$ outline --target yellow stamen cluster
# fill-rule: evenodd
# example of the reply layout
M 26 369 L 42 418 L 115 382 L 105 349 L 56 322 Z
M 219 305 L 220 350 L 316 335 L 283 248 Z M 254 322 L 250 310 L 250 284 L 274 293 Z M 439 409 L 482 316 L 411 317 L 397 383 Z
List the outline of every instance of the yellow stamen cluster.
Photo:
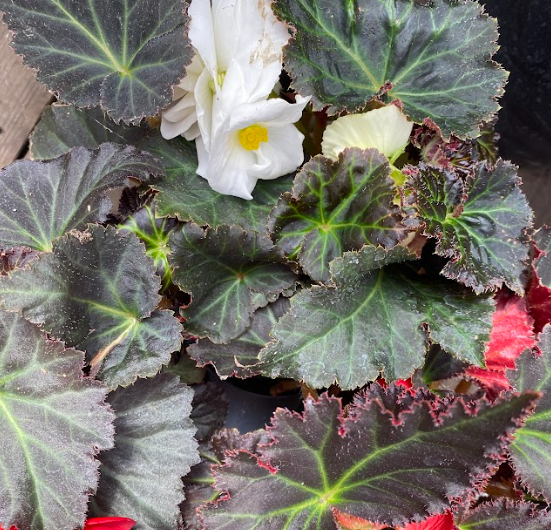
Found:
M 268 142 L 268 131 L 266 128 L 256 124 L 254 124 L 239 131 L 239 141 L 242 146 L 247 150 L 255 150 L 259 148 L 260 143 L 264 142 Z

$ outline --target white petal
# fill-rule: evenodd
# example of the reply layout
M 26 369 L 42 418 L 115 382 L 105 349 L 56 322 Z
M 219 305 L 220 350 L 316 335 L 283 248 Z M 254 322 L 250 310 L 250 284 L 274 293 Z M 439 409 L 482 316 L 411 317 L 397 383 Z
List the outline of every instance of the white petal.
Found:
M 212 79 L 209 71 L 205 69 L 199 78 L 194 92 L 196 107 L 197 120 L 201 134 L 208 150 L 212 131 L 213 101 L 213 95 L 209 84 Z
M 193 45 L 208 69 L 210 70 L 212 75 L 216 75 L 217 69 L 217 62 L 212 13 L 210 0 L 192 0 L 188 12 L 191 19 L 189 31 L 189 37 Z
M 199 127 L 197 123 L 194 123 L 189 129 L 182 134 L 182 135 L 185 139 L 189 141 L 193 141 L 194 140 L 200 136 L 200 131 Z
M 239 143 L 238 136 L 235 132 L 228 132 L 224 129 L 220 129 L 218 133 L 211 143 L 212 148 L 209 154 L 208 168 L 205 172 L 201 166 L 202 174 L 208 180 L 211 187 L 220 193 L 236 196 L 248 200 L 252 199 L 251 193 L 255 186 L 257 179 L 248 173 L 250 169 L 255 164 L 256 156 L 254 152 L 245 150 Z
M 198 167 L 196 171 L 197 174 L 206 179 L 208 175 L 209 158 L 209 154 L 205 147 L 203 140 L 201 136 L 196 138 L 196 144 L 198 160 Z
M 295 123 L 300 120 L 303 111 L 310 98 L 304 98 L 298 95 L 296 104 L 291 104 L 281 99 L 273 99 L 261 101 L 254 103 L 249 103 L 241 105 L 232 112 L 230 123 L 230 130 L 236 130 L 242 129 L 256 123 L 264 125 L 279 125 Z
M 361 114 L 350 115 L 339 118 L 327 127 L 323 137 L 322 151 L 325 156 L 335 158 L 347 147 L 374 148 L 378 150 L 390 159 L 402 152 L 408 143 L 413 126 L 395 105 L 388 106 Z
M 162 117 L 160 130 L 162 137 L 169 140 L 185 133 L 197 122 L 197 116 L 195 110 L 195 100 L 193 94 L 189 93 L 178 101 L 172 103 L 168 109 L 162 113 Z
M 233 56 L 239 51 L 236 47 L 238 44 L 237 40 L 241 28 L 238 27 L 238 23 L 236 10 L 237 10 L 236 4 L 239 4 L 239 0 L 213 0 L 212 5 L 212 13 L 214 29 L 214 38 L 216 46 L 217 63 L 219 72 L 226 72 Z
M 304 135 L 298 131 L 294 125 L 280 125 L 276 126 L 268 127 L 268 142 L 264 142 L 260 144 L 259 148 L 256 152 L 258 157 L 257 162 L 250 170 L 250 174 L 259 179 L 268 180 L 275 179 L 288 174 L 296 170 L 304 161 L 303 143 Z

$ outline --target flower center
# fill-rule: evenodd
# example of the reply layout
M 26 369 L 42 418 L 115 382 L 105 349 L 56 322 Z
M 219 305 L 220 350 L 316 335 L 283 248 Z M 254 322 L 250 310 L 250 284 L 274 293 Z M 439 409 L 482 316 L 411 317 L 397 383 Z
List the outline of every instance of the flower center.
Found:
M 217 81 L 219 87 L 221 88 L 223 84 L 225 78 L 226 72 L 218 72 L 216 81 Z M 210 79 L 208 85 L 212 93 L 215 94 L 216 92 L 216 88 L 214 79 Z
M 243 147 L 247 150 L 254 150 L 258 149 L 261 142 L 268 142 L 268 132 L 266 128 L 256 124 L 254 124 L 239 131 L 239 141 Z

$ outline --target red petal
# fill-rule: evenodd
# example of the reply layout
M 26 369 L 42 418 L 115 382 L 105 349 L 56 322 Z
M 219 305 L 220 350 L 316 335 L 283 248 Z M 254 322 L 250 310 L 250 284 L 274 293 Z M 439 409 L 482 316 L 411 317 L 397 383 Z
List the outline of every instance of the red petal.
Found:
M 535 321 L 535 329 L 536 333 L 540 333 L 546 324 L 551 323 L 551 289 L 541 283 L 537 273 L 533 267 L 532 272 L 533 275 L 527 293 L 528 307 L 531 314 Z
M 470 367 L 466 373 L 480 382 L 483 386 L 496 393 L 509 388 L 509 382 L 505 374 L 506 370 L 514 369 L 516 360 L 522 352 L 536 346 L 533 328 L 535 320 L 528 314 L 526 299 L 510 294 L 503 289 L 496 296 L 496 310 L 493 316 L 493 323 L 489 343 L 485 354 L 486 368 Z
M 103 518 L 91 518 L 86 521 L 85 525 L 83 530 L 130 530 L 136 523 L 135 521 L 129 518 L 119 517 L 107 517 Z
M 422 522 L 418 523 L 411 523 L 402 528 L 401 530 L 455 530 L 455 527 L 453 515 L 449 512 L 445 514 L 431 517 Z

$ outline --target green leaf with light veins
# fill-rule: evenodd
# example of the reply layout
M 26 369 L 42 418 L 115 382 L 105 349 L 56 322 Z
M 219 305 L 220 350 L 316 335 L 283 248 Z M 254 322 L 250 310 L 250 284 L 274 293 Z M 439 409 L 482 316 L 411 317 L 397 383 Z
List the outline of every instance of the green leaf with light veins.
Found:
M 542 494 L 546 499 L 551 500 L 551 355 L 551 328 L 548 324 L 540 335 L 538 346 L 543 353 L 538 358 L 529 353 L 523 354 L 517 362 L 517 368 L 515 372 L 508 372 L 509 378 L 513 387 L 520 391 L 530 390 L 543 392 L 543 396 L 539 401 L 535 411 L 526 421 L 523 427 L 517 431 L 514 442 L 511 447 L 511 454 L 515 468 L 521 481 L 526 485 L 533 494 L 538 495 Z
M 113 414 L 105 402 L 107 389 L 98 382 L 84 376 L 82 371 L 84 353 L 71 349 L 65 349 L 62 343 L 48 340 L 40 329 L 17 314 L 0 311 L 0 520 L 7 530 L 12 524 L 18 528 L 32 530 L 72 530 L 84 524 L 89 494 L 97 487 L 99 462 L 94 458 L 100 450 L 113 448 Z
M 408 377 L 424 363 L 427 336 L 452 354 L 470 363 L 483 365 L 485 344 L 488 340 L 494 306 L 491 299 L 476 296 L 469 290 L 445 279 L 424 277 L 413 268 L 406 265 L 382 267 L 387 263 L 402 261 L 416 257 L 401 246 L 389 251 L 366 246 L 359 252 L 350 252 L 331 263 L 332 276 L 335 286 L 317 286 L 301 291 L 291 299 L 291 308 L 272 329 L 273 341 L 260 352 L 260 371 L 268 377 L 282 376 L 304 381 L 313 388 L 325 388 L 336 382 L 344 389 L 353 389 L 377 378 L 380 373 L 389 381 Z
M 313 280 L 326 282 L 330 279 L 329 262 L 341 256 L 345 251 L 358 250 L 366 243 L 391 248 L 406 236 L 406 228 L 401 223 L 401 212 L 394 202 L 396 190 L 387 158 L 374 149 L 362 150 L 353 147 L 341 153 L 337 161 L 319 155 L 309 161 L 296 176 L 292 192 L 285 192 L 270 215 L 268 226 L 273 239 L 291 259 L 297 259 L 305 271 Z
M 492 169 L 483 164 L 479 164 L 473 177 L 465 179 L 451 171 L 446 171 L 421 164 L 406 185 L 413 193 L 408 197 L 423 225 L 425 234 L 437 238 L 436 254 L 451 258 L 442 271 L 443 275 L 469 286 L 477 293 L 501 288 L 503 284 L 520 294 L 524 293 L 530 249 L 528 233 L 532 226 L 533 213 L 521 188 L 516 167 L 500 159 Z
M 179 506 L 184 499 L 182 479 L 199 460 L 199 455 L 194 437 L 196 430 L 190 418 L 193 390 L 180 382 L 176 375 L 162 374 L 154 378 L 140 379 L 133 385 L 127 388 L 119 388 L 109 395 L 109 403 L 115 412 L 115 448 L 101 456 L 100 479 L 97 493 L 91 502 L 90 515 L 95 517 L 118 516 L 122 514 L 137 521 L 136 530 L 173 530 L 182 522 Z
M 4 249 L 21 246 L 44 251 L 51 251 L 52 241 L 74 229 L 85 229 L 87 223 L 105 221 L 112 205 L 106 194 L 107 190 L 128 185 L 130 176 L 148 183 L 164 175 L 162 167 L 154 157 L 133 147 L 110 144 L 102 144 L 95 152 L 84 148 L 75 148 L 65 155 L 50 161 L 17 161 L 0 172 L 0 241 Z
M 328 106 L 331 113 L 361 108 L 372 98 L 379 94 L 384 101 L 401 100 L 406 113 L 419 123 L 429 117 L 439 126 L 445 136 L 452 134 L 462 137 L 478 135 L 480 124 L 495 114 L 499 108 L 496 98 L 502 94 L 507 73 L 490 59 L 497 50 L 497 22 L 483 13 L 481 6 L 473 0 L 432 0 L 428 6 L 423 6 L 414 0 L 360 0 L 344 3 L 331 0 L 281 0 L 273 5 L 277 15 L 297 29 L 294 40 L 286 48 L 285 66 L 294 80 L 294 86 L 303 95 L 313 95 L 315 110 Z
M 482 402 L 477 417 L 468 412 L 459 399 L 447 404 L 436 426 L 430 398 L 423 394 L 401 396 L 392 387 L 387 394 L 376 389 L 358 397 L 343 420 L 340 400 L 322 396 L 319 402 L 306 400 L 304 416 L 277 409 L 268 434 L 272 441 L 259 447 L 258 454 L 235 452 L 215 472 L 216 488 L 224 493 L 221 501 L 202 509 L 203 520 L 208 530 L 282 530 L 336 530 L 332 509 L 394 527 L 414 518 L 418 520 L 448 508 L 447 498 L 457 498 L 472 488 L 477 476 L 487 475 L 495 457 L 503 452 L 506 436 L 515 430 L 536 396 L 528 393 L 491 406 Z
M 82 0 L 0 0 L 0 11 L 4 11 L 4 19 L 10 29 L 15 32 L 12 45 L 16 51 L 24 57 L 25 64 L 37 70 L 38 80 L 57 93 L 62 101 L 81 107 L 100 106 L 115 120 L 138 123 L 143 117 L 155 115 L 171 101 L 173 87 L 185 75 L 185 67 L 191 62 L 193 52 L 185 30 L 188 18 L 185 13 L 186 3 L 181 0 L 116 0 L 104 1 Z
M 170 244 L 172 252 L 168 259 L 174 269 L 173 280 L 183 291 L 191 294 L 192 300 L 190 306 L 181 312 L 186 319 L 186 330 L 201 337 L 207 337 L 214 343 L 226 343 L 239 336 L 249 327 L 253 312 L 278 297 L 280 293 L 294 285 L 297 278 L 293 271 L 287 266 L 282 251 L 266 237 L 254 232 L 248 232 L 234 226 L 221 226 L 215 230 L 209 228 L 205 230 L 190 222 L 179 231 L 173 233 Z
M 112 389 L 119 385 L 128 386 L 138 377 L 151 376 L 158 372 L 163 364 L 168 364 L 172 352 L 179 349 L 181 341 L 180 324 L 171 311 L 158 309 L 160 281 L 155 272 L 151 259 L 147 257 L 143 246 L 134 234 L 120 235 L 115 229 L 90 225 L 90 232 L 74 232 L 55 241 L 51 253 L 43 254 L 26 268 L 12 272 L 9 277 L 0 278 L 0 298 L 9 310 L 20 311 L 29 320 L 40 325 L 55 337 L 86 351 L 87 359 L 95 370 L 99 369 L 98 376 Z

